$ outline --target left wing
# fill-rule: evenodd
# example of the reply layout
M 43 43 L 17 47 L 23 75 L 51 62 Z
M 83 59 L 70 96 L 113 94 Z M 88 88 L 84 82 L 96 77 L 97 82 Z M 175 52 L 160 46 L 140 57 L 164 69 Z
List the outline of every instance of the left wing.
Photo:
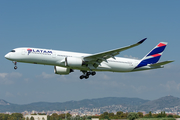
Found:
M 143 43 L 147 38 L 145 38 L 143 39 L 137 43 L 135 44 L 120 48 L 108 51 L 95 54 L 87 56 L 85 56 L 83 57 L 84 63 L 84 65 L 86 65 L 91 69 L 95 68 L 103 61 L 107 62 L 107 59 L 111 58 L 115 59 L 114 55 L 115 56 L 118 55 L 120 52 L 131 48 L 139 45 Z

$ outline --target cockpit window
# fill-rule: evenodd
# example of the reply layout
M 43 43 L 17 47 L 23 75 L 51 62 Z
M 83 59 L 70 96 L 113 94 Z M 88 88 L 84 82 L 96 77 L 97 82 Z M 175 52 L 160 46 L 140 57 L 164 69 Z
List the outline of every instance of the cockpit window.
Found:
M 15 50 L 11 50 L 10 52 L 15 52 Z

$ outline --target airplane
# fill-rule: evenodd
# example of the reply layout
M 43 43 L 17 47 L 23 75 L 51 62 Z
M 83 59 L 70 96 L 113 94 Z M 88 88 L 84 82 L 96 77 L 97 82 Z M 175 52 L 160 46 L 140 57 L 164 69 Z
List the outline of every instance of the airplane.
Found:
M 147 38 L 145 38 L 134 44 L 124 47 L 94 54 L 79 53 L 75 52 L 62 51 L 46 49 L 37 48 L 25 47 L 17 48 L 12 50 L 8 53 L 5 56 L 6 59 L 13 61 L 14 65 L 14 69 L 17 69 L 17 62 L 48 65 L 54 66 L 54 73 L 56 74 L 63 75 L 67 75 L 75 70 L 79 70 L 84 74 L 80 76 L 80 79 L 84 79 L 82 78 L 88 79 L 90 75 L 94 76 L 96 73 L 96 71 L 100 71 L 121 72 L 131 72 L 147 70 L 155 69 L 159 68 L 163 68 L 165 64 L 167 64 L 175 61 L 169 60 L 171 61 L 168 61 L 158 62 L 164 50 L 167 45 L 167 42 L 161 42 L 156 46 L 146 55 L 140 60 L 134 59 L 129 58 L 115 57 L 117 55 L 121 52 L 139 45 L 143 43 Z

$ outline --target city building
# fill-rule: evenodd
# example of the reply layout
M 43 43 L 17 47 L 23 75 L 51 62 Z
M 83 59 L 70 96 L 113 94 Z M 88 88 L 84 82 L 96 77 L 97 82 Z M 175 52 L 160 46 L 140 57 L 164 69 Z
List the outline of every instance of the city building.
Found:
M 29 118 L 29 120 L 32 116 L 34 119 L 35 120 L 47 120 L 47 115 L 25 115 L 24 117 L 26 118 L 24 119 Z

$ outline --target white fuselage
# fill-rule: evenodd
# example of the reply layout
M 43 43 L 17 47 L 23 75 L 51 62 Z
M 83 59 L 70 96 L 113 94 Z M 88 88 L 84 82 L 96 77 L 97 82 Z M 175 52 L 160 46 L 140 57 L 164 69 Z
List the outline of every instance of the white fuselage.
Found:
M 67 66 L 64 61 L 67 57 L 79 58 L 83 60 L 83 56 L 92 55 L 90 54 L 80 53 L 63 51 L 53 50 L 48 49 L 32 48 L 28 51 L 28 48 L 15 48 L 13 52 L 9 52 L 9 53 L 5 55 L 5 59 L 6 58 L 12 61 L 22 62 L 27 63 L 39 64 L 48 65 L 57 66 L 74 69 L 81 70 L 88 70 L 90 69 L 86 66 Z M 139 64 L 140 60 L 132 59 L 127 58 L 115 57 L 115 59 L 111 58 L 106 61 L 103 61 L 97 68 L 91 69 L 94 71 L 104 71 L 121 72 L 129 72 L 136 71 L 139 69 L 134 70 L 135 67 Z M 148 69 L 149 67 L 147 66 L 140 69 Z

